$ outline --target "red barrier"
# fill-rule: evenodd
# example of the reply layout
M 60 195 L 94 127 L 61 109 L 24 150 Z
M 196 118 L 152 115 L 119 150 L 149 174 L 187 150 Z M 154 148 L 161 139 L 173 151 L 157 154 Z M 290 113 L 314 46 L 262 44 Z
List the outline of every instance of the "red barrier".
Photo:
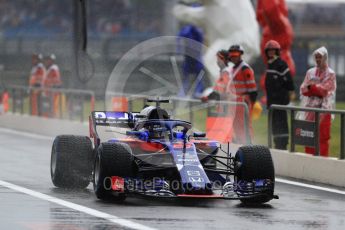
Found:
M 127 112 L 128 110 L 128 99 L 125 97 L 113 97 L 112 100 L 112 110 L 114 111 L 123 112 Z
M 0 94 L 0 114 L 3 113 L 4 113 L 8 112 L 9 108 L 9 96 L 8 92 L 4 92 L 1 96 Z
M 219 141 L 221 143 L 231 142 L 232 141 L 233 133 L 233 119 L 230 117 L 207 117 L 206 124 L 206 128 L 207 138 Z

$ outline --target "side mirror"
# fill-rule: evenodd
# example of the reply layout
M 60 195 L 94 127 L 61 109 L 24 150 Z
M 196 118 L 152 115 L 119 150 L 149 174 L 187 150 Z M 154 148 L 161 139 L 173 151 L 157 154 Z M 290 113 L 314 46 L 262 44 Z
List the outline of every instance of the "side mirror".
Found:
M 206 133 L 204 132 L 194 132 L 193 135 L 193 137 L 198 138 L 206 137 Z

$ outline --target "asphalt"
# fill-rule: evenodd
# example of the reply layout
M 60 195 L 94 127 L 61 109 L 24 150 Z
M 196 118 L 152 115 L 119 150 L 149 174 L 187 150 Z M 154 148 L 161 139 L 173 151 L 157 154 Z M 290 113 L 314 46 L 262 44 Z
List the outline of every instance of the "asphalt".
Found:
M 145 227 L 157 229 L 308 229 L 345 229 L 345 195 L 281 183 L 276 184 L 276 193 L 280 196 L 280 200 L 273 200 L 267 204 L 259 206 L 249 207 L 241 205 L 239 201 L 213 200 L 158 200 L 130 197 L 123 203 L 110 203 L 97 200 L 93 192 L 91 183 L 86 190 L 66 190 L 55 188 L 51 182 L 49 169 L 52 138 L 26 134 L 0 129 L 0 229 L 39 229 L 70 229 L 74 230 L 91 229 L 145 229 Z M 15 190 L 12 186 L 20 186 Z M 10 183 L 11 187 L 5 184 Z

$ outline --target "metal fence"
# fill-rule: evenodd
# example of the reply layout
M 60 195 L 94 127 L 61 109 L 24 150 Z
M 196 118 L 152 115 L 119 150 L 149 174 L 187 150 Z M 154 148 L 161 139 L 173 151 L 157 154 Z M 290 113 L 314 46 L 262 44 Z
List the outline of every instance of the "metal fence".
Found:
M 77 119 L 83 122 L 85 113 L 90 114 L 90 112 L 94 110 L 95 106 L 95 99 L 94 92 L 86 90 L 56 88 L 29 87 L 25 86 L 11 85 L 6 88 L 9 94 L 10 102 L 9 106 L 13 113 L 28 114 L 46 117 L 75 120 Z
M 329 110 L 314 108 L 299 107 L 295 106 L 272 105 L 269 110 L 268 119 L 268 144 L 271 149 L 272 147 L 272 115 L 274 110 L 279 110 L 290 111 L 290 151 L 295 152 L 296 141 L 295 140 L 296 121 L 300 121 L 296 119 L 296 112 L 315 112 L 315 122 L 309 122 L 313 123 L 312 130 L 314 133 L 313 139 L 315 150 L 315 155 L 318 156 L 320 155 L 319 130 L 320 118 L 320 114 L 326 113 L 334 115 L 340 115 L 340 152 L 339 159 L 345 159 L 345 111 L 341 110 Z
M 47 89 L 47 88 L 12 85 L 6 88 L 9 95 L 9 105 L 10 109 L 13 113 L 26 114 L 45 117 L 61 119 L 78 120 L 82 122 L 86 119 L 95 108 L 96 103 L 95 100 L 94 92 L 86 90 L 55 88 Z M 172 117 L 176 119 L 186 120 L 192 123 L 195 128 L 206 130 L 207 123 L 207 119 L 211 117 L 217 118 L 232 117 L 239 116 L 235 111 L 240 108 L 244 112 L 240 116 L 239 120 L 243 121 L 243 126 L 241 131 L 245 137 L 245 143 L 240 144 L 251 144 L 250 134 L 248 121 L 249 119 L 249 112 L 247 104 L 242 102 L 224 101 L 210 101 L 206 103 L 196 99 L 190 99 L 178 97 L 160 97 L 160 99 L 169 99 L 171 103 L 167 104 L 162 104 L 161 107 L 167 110 Z M 101 110 L 137 112 L 142 110 L 144 106 L 149 104 L 147 95 L 135 95 L 112 93 L 107 93 L 107 100 L 103 100 L 97 101 L 97 109 Z M 233 125 L 232 127 L 232 133 L 240 132 Z

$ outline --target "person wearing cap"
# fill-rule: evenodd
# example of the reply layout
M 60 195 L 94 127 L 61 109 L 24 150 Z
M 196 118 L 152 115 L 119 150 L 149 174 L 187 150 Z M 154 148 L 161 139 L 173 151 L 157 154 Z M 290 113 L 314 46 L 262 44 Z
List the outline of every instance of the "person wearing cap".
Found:
M 201 98 L 202 102 L 206 102 L 209 100 L 215 100 L 217 101 L 222 100 L 226 100 L 227 95 L 226 94 L 227 84 L 228 86 L 229 80 L 228 55 L 228 51 L 226 50 L 219 50 L 216 55 L 217 59 L 217 64 L 220 69 L 219 76 L 219 77 L 216 81 L 215 85 L 211 88 L 206 89 L 203 94 L 204 94 Z M 228 112 L 227 111 L 224 106 L 224 105 L 219 104 L 216 106 L 216 110 L 218 114 L 223 113 L 223 114 Z
M 249 128 L 250 138 L 253 138 L 253 132 L 251 118 L 254 103 L 256 102 L 257 94 L 257 88 L 253 69 L 241 58 L 244 53 L 243 48 L 239 45 L 232 45 L 228 51 L 229 59 L 234 65 L 229 72 L 229 82 L 226 90 L 229 98 L 233 101 L 245 103 L 247 104 L 249 110 L 249 114 L 247 122 Z M 247 139 L 245 127 L 245 111 L 243 106 L 236 106 L 233 125 L 234 131 L 234 141 L 238 143 L 247 143 Z
M 267 65 L 265 81 L 265 89 L 267 96 L 267 108 L 269 109 L 272 104 L 283 105 L 287 105 L 291 102 L 289 101 L 294 99 L 294 88 L 295 90 L 293 79 L 290 73 L 290 69 L 285 61 L 281 59 L 280 54 L 280 44 L 274 40 L 269 40 L 265 45 L 265 53 L 267 60 Z M 272 127 L 273 139 L 275 144 L 275 148 L 279 149 L 286 150 L 287 148 L 289 137 L 287 112 L 283 110 L 274 110 L 272 116 Z
M 214 86 L 214 90 L 219 93 L 220 100 L 221 99 L 223 99 L 226 92 L 226 89 L 229 82 L 229 75 L 228 62 L 229 64 L 228 56 L 228 52 L 225 50 L 221 50 L 217 52 L 217 65 L 218 65 L 220 69 L 220 73 L 219 77 L 216 82 L 216 85 Z
M 328 52 L 325 47 L 321 47 L 313 52 L 313 56 L 316 64 L 316 66 L 308 70 L 306 74 L 305 78 L 300 88 L 301 101 L 302 106 L 306 107 L 326 109 L 335 109 L 336 78 L 336 74 L 328 65 Z M 330 113 L 321 113 L 320 116 L 319 131 L 320 155 L 327 157 L 329 154 L 329 146 L 331 122 L 332 118 Z M 315 121 L 315 112 L 306 112 L 304 119 L 308 121 Z M 315 154 L 315 147 L 306 147 L 305 149 L 306 153 Z
M 42 87 L 43 80 L 45 76 L 46 72 L 46 69 L 42 62 L 43 57 L 42 54 L 33 54 L 32 57 L 32 68 L 30 74 L 29 82 L 29 86 L 32 87 L 30 91 L 30 96 L 31 114 L 34 115 L 39 115 L 39 103 L 41 91 L 39 88 Z
M 228 51 L 226 50 L 219 50 L 216 55 L 217 59 L 217 65 L 219 66 L 220 70 L 219 77 L 216 82 L 215 85 L 212 90 L 209 94 L 202 97 L 201 98 L 202 101 L 205 102 L 209 100 L 221 100 L 225 99 L 226 95 L 226 89 L 229 82 L 229 76 L 228 61 L 229 63 L 228 56 Z
M 56 57 L 53 53 L 51 55 L 47 57 L 45 63 L 47 70 L 46 74 L 43 81 L 43 87 L 47 89 L 46 91 L 46 95 L 51 98 L 52 110 L 51 112 L 53 116 L 57 117 L 59 114 L 59 98 L 60 96 L 58 92 L 53 92 L 48 89 L 60 88 L 62 84 L 59 67 L 56 63 L 55 65 Z

